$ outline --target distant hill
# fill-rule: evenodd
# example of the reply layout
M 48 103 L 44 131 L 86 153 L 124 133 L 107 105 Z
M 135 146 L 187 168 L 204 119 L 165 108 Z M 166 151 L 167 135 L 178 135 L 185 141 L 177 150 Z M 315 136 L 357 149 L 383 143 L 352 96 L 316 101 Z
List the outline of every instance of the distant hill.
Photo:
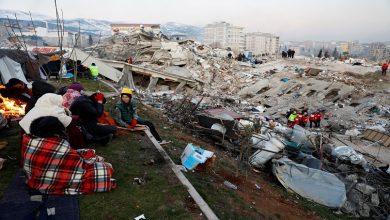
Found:
M 110 23 L 112 22 L 103 20 L 78 18 L 80 19 L 65 19 L 65 31 L 78 32 L 80 21 L 80 32 L 86 34 L 99 35 L 100 32 L 103 36 L 107 36 L 111 34 Z M 202 34 L 203 28 L 196 26 L 171 22 L 169 22 L 161 25 L 161 30 L 163 34 L 168 35 L 178 35 L 176 34 L 185 35 L 194 38 L 197 40 L 202 40 Z M 28 12 L 26 12 L 15 10 L 6 10 L 0 9 L 0 23 L 8 23 L 7 16 L 14 21 L 16 13 L 22 27 L 27 27 L 31 26 L 30 16 Z M 46 27 L 46 22 L 50 30 L 51 29 L 56 29 L 57 26 L 56 19 L 52 17 L 36 13 L 32 13 L 32 17 L 34 21 L 35 26 L 40 27 Z
M 203 28 L 201 27 L 190 25 L 172 22 L 167 22 L 169 23 L 162 24 L 161 27 L 161 32 L 166 35 L 184 35 L 195 38 L 196 40 L 200 41 L 204 38 L 202 38 Z

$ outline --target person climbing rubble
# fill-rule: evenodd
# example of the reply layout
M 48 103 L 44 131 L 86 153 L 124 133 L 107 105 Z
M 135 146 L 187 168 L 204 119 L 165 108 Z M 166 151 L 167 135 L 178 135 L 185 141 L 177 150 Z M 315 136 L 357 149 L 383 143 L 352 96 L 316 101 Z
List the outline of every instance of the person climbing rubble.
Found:
M 57 195 L 76 195 L 97 192 L 107 192 L 116 188 L 116 181 L 112 177 L 113 173 L 113 169 L 110 163 L 105 162 L 103 158 L 95 154 L 95 151 L 91 149 L 85 149 L 75 150 L 70 147 L 64 136 L 66 126 L 56 117 L 52 116 L 46 116 L 35 119 L 30 126 L 31 135 L 24 134 L 22 142 L 22 163 L 26 176 L 27 184 L 29 189 L 38 191 L 39 193 Z
M 382 67 L 382 76 L 386 76 L 387 71 L 388 67 L 388 63 L 387 62 L 383 64 Z
M 296 111 L 293 111 L 293 113 L 291 113 L 288 119 L 288 127 L 293 128 L 295 124 L 295 120 L 297 116 L 297 115 Z
M 310 127 L 311 129 L 314 125 L 315 128 L 316 124 L 316 113 L 314 112 L 312 112 L 309 117 L 310 125 Z
M 120 96 L 121 100 L 116 104 L 115 109 L 116 116 L 115 119 L 118 124 L 123 127 L 130 128 L 128 129 L 133 129 L 135 128 L 137 124 L 149 126 L 147 127 L 151 130 L 150 131 L 157 141 L 161 144 L 166 143 L 166 141 L 163 141 L 160 136 L 156 130 L 154 125 L 152 122 L 145 120 L 137 115 L 137 108 L 138 100 L 135 98 L 133 98 L 133 92 L 131 89 L 127 88 L 123 88 Z
M 323 115 L 322 117 L 322 112 L 319 110 L 317 110 L 315 114 L 315 127 L 318 128 L 320 127 L 320 125 Z
M 306 127 L 307 124 L 309 120 L 308 112 L 306 112 L 308 111 L 304 112 L 301 120 L 300 126 L 305 127 Z

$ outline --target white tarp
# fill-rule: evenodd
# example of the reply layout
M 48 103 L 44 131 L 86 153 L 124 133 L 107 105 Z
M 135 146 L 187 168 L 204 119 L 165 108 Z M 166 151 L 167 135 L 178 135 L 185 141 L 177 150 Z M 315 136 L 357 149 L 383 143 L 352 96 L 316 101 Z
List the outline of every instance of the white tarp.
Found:
M 12 78 L 16 78 L 28 84 L 28 83 L 22 70 L 21 65 L 10 58 L 6 56 L 0 58 L 0 70 L 1 80 L 3 84 L 5 84 Z
M 342 207 L 346 200 L 346 193 L 345 184 L 333 174 L 316 169 L 310 168 L 302 164 L 298 164 L 285 157 L 278 160 L 273 160 L 273 172 L 279 181 L 286 189 L 290 189 L 301 196 L 308 199 L 331 208 L 338 208 Z
M 99 75 L 106 77 L 115 82 L 119 82 L 123 75 L 124 74 L 120 71 L 108 65 L 92 56 L 84 52 L 79 49 L 75 48 L 70 58 L 73 60 L 79 60 L 83 61 L 83 65 L 90 67 L 92 63 L 94 63 L 98 66 L 99 70 Z

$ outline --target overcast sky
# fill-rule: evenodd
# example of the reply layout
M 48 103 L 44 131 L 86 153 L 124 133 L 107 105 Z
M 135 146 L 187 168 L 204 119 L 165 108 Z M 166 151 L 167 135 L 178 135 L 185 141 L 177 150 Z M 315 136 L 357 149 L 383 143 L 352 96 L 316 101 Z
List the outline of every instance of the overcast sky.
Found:
M 176 22 L 201 26 L 214 21 L 225 21 L 244 27 L 246 32 L 257 31 L 274 33 L 281 36 L 282 40 L 359 40 L 364 42 L 379 41 L 390 41 L 390 0 L 135 0 L 58 0 L 59 7 L 63 9 L 64 18 L 86 18 L 101 19 L 110 21 L 154 23 Z M 29 11 L 55 17 L 54 0 L 0 0 L 0 9 Z

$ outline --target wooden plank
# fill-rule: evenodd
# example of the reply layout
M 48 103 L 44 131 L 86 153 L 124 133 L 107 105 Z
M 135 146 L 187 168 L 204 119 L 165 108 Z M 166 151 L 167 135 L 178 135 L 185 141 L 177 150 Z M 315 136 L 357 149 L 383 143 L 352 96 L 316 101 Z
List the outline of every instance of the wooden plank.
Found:
M 200 195 L 189 181 L 182 172 L 178 166 L 172 160 L 166 152 L 161 146 L 147 128 L 144 132 L 154 145 L 163 157 L 168 163 L 170 167 L 182 184 L 187 187 L 188 192 L 202 211 L 206 217 L 208 219 L 213 220 L 217 220 L 218 218 L 209 206 Z

